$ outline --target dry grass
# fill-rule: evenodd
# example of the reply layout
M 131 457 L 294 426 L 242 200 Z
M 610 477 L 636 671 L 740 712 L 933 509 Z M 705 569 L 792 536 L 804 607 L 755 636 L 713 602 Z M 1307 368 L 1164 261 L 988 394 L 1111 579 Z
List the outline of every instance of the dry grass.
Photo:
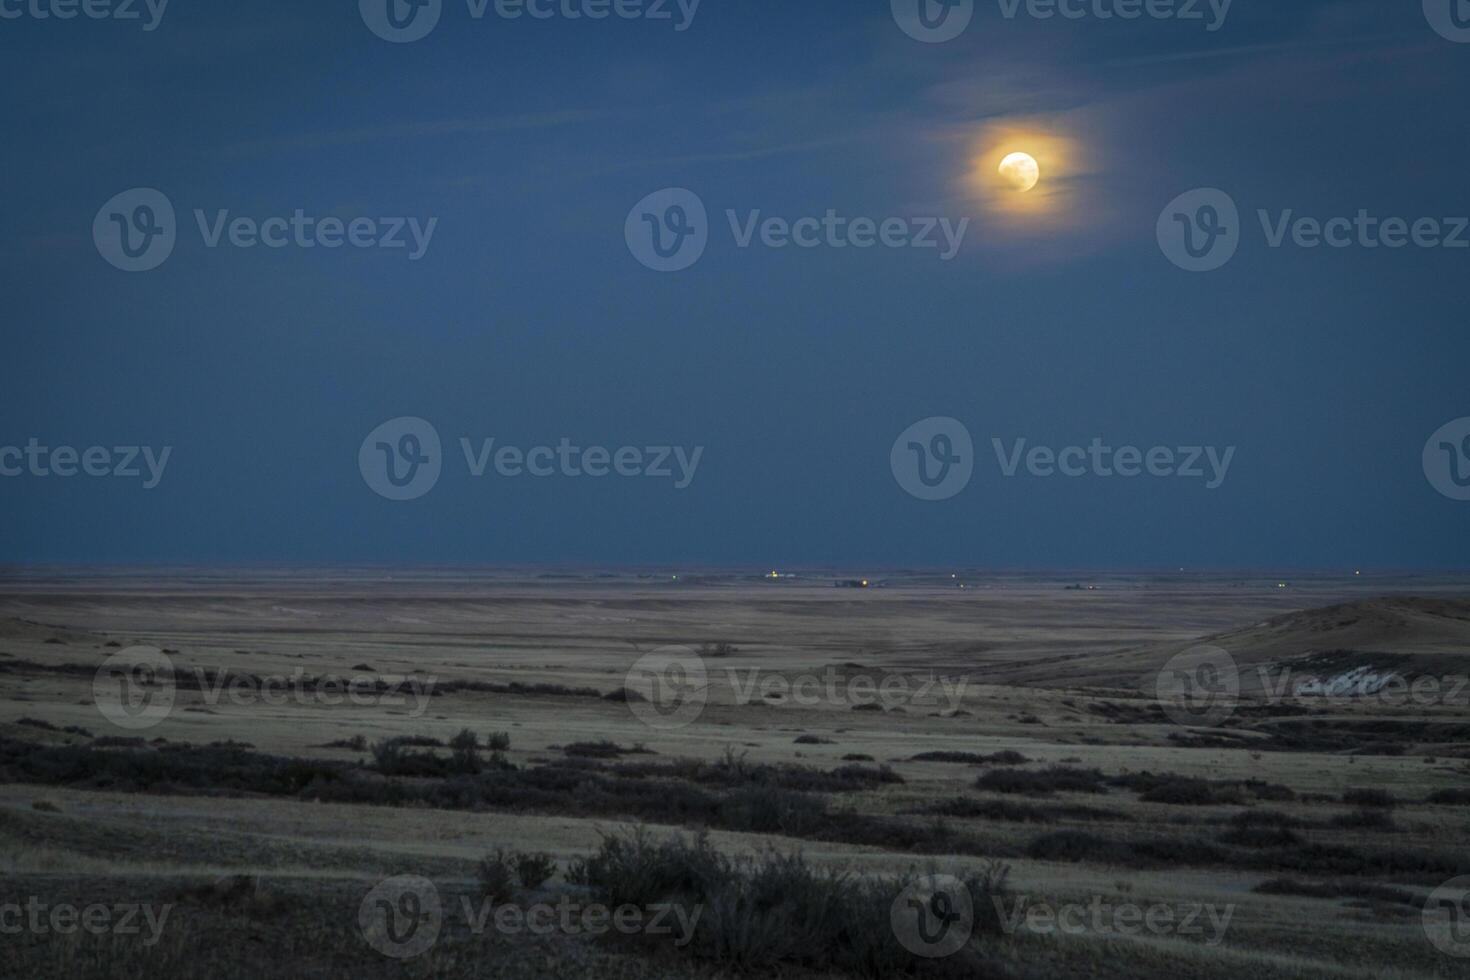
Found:
M 30 947 L 25 970 L 0 962 L 0 975 L 116 976 L 249 975 L 279 950 L 316 976 L 472 975 L 477 964 L 494 976 L 697 976 L 722 972 L 701 962 L 560 940 L 550 947 L 454 942 L 403 969 L 360 951 L 352 898 L 376 878 L 408 871 L 472 892 L 479 861 L 498 844 L 547 855 L 562 867 L 597 850 L 604 834 L 640 814 L 673 832 L 689 821 L 713 824 L 710 841 L 722 854 L 751 855 L 772 844 L 817 868 L 869 877 L 902 875 L 921 858 L 958 873 L 977 870 L 988 855 L 1009 855 L 1014 886 L 1053 896 L 1101 894 L 1240 905 L 1224 945 L 1203 949 L 1178 939 L 1020 938 L 998 945 L 1000 959 L 1058 977 L 1451 977 L 1410 919 L 1363 918 L 1341 876 L 1347 854 L 1436 854 L 1468 831 L 1463 787 L 1470 763 L 1453 745 L 1419 743 L 1467 722 L 1465 710 L 1300 705 L 1300 718 L 1243 713 L 1235 730 L 1181 734 L 1152 717 L 1137 687 L 1163 652 L 1214 633 L 1247 661 L 1318 634 L 1335 643 L 1333 622 L 1275 616 L 1352 597 L 1356 583 L 1310 585 L 1287 596 L 1231 587 L 1139 585 L 1082 594 L 1028 581 L 957 593 L 939 586 L 861 591 L 724 583 L 707 588 L 616 583 L 564 585 L 467 577 L 417 585 L 394 594 L 358 582 L 234 583 L 217 590 L 163 580 L 144 588 L 92 581 L 77 597 L 17 589 L 0 606 L 0 737 L 80 747 L 113 733 L 90 704 L 90 668 L 120 643 L 147 641 L 176 650 L 178 662 L 216 672 L 342 674 L 369 663 L 377 680 L 439 678 L 441 691 L 417 714 L 407 706 L 206 704 L 199 689 L 182 690 L 177 710 L 146 738 L 168 744 L 250 743 L 256 753 L 354 767 L 372 744 L 413 737 L 433 764 L 399 778 L 431 788 L 461 777 L 494 778 L 496 757 L 524 773 L 585 764 L 566 794 L 590 803 L 515 811 L 492 798 L 460 811 L 311 801 L 310 793 L 220 801 L 158 783 L 146 794 L 0 783 L 0 872 L 34 890 L 88 887 L 137 896 L 226 873 L 250 874 L 325 911 L 296 927 L 250 919 L 243 951 L 227 955 L 186 932 L 155 953 L 63 942 Z M 969 676 L 958 714 L 933 694 L 900 712 L 853 712 L 847 704 L 738 703 L 733 679 L 754 668 L 820 672 L 833 664 L 848 674 Z M 709 706 L 693 726 L 672 732 L 646 728 L 624 704 L 604 699 L 640 653 L 669 642 L 697 646 L 713 635 L 740 639 L 710 654 Z M 738 821 L 605 806 L 595 787 L 659 786 L 661 808 L 688 790 L 739 800 Z M 1430 881 L 1411 865 L 1377 863 L 1364 869 L 1416 894 Z M 1454 635 L 1418 632 L 1404 642 L 1413 657 L 1450 655 Z M 1082 854 L 1029 847 L 1053 833 L 1084 834 Z M 1309 843 L 1304 866 L 1278 868 L 1270 855 L 1293 845 L 1287 833 Z M 1341 746 L 1365 736 L 1404 754 L 1359 755 Z M 457 764 L 450 744 L 466 728 L 484 739 Z M 865 772 L 893 775 L 832 781 L 830 773 L 860 757 Z M 752 786 L 719 780 L 734 748 Z M 1256 893 L 1263 880 L 1291 875 L 1293 894 Z M 1348 629 L 1388 636 L 1376 612 Z M 1433 613 L 1392 611 L 1419 629 Z

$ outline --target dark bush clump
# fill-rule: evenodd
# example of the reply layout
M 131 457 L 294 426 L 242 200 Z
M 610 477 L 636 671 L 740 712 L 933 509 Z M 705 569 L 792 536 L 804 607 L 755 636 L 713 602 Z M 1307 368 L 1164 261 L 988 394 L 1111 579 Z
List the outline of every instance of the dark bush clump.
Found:
M 643 906 L 663 902 L 704 910 L 683 949 L 688 954 L 738 972 L 775 972 L 792 968 L 883 979 L 920 972 L 956 976 L 1006 976 L 1004 971 L 985 963 L 982 951 L 973 943 L 945 960 L 925 960 L 904 949 L 891 924 L 892 905 L 919 876 L 914 871 L 895 879 L 870 879 L 815 869 L 800 854 L 786 855 L 770 850 L 750 859 L 731 858 L 716 851 L 705 836 L 655 841 L 643 830 L 605 838 L 598 852 L 577 865 L 571 877 L 588 886 L 607 904 Z M 998 900 L 1008 894 L 1006 865 L 993 864 L 962 879 L 975 911 L 975 935 L 982 939 L 1002 932 Z
M 1366 882 L 1340 881 L 1313 883 L 1284 878 L 1267 880 L 1253 889 L 1258 894 L 1298 896 L 1331 899 L 1348 899 L 1422 907 L 1424 901 L 1422 897 L 1401 889 Z
M 630 754 L 640 754 L 640 750 L 636 748 L 632 749 L 626 748 L 606 739 L 601 739 L 594 742 L 578 742 L 567 745 L 562 749 L 565 754 L 572 757 L 600 759 L 615 758 Z M 641 751 L 647 753 L 645 749 Z
M 826 823 L 828 815 L 826 803 L 820 798 L 772 787 L 749 787 L 732 792 L 718 807 L 722 825 L 730 829 L 756 833 L 780 834 L 799 837 L 811 834 Z
M 1221 786 L 1204 779 L 1175 777 L 1160 783 L 1140 795 L 1140 801 L 1177 805 L 1231 805 L 1243 802 L 1242 794 L 1238 788 Z
M 139 736 L 103 736 L 94 740 L 91 747 L 96 748 L 141 747 L 147 744 L 145 739 Z
M 1031 858 L 1078 863 L 1088 861 L 1137 868 L 1218 864 L 1227 862 L 1231 856 L 1229 852 L 1201 840 L 1164 839 L 1133 842 L 1109 840 L 1087 832 L 1067 830 L 1045 835 L 1033 841 L 1025 851 Z
M 556 871 L 556 862 L 550 855 L 542 852 L 521 853 L 516 856 L 515 867 L 517 876 L 525 887 L 534 889 L 540 887 L 553 877 Z
M 965 764 L 1022 765 L 1029 761 L 1026 757 L 1015 751 L 1007 750 L 998 753 L 984 754 L 956 751 L 933 751 L 920 753 L 912 757 L 913 761 L 924 761 Z
M 1286 802 L 1296 799 L 1295 791 L 1283 785 L 1266 783 L 1260 780 L 1213 780 L 1144 771 L 1137 773 L 1126 773 L 1109 779 L 1111 785 L 1139 792 L 1141 800 L 1179 805 L 1239 805 L 1248 802 L 1250 798 L 1275 802 Z
M 1299 819 L 1279 811 L 1265 810 L 1247 810 L 1234 814 L 1229 821 L 1234 827 L 1249 827 L 1270 826 L 1290 828 L 1300 827 L 1303 823 Z
M 902 784 L 906 782 L 903 776 L 893 770 L 886 765 L 875 768 L 856 765 L 848 765 L 835 768 L 831 772 L 831 776 L 846 782 L 870 784 L 874 785 L 885 784 Z
M 1104 775 L 1097 769 L 1087 770 L 1055 766 L 1045 770 L 1033 771 L 1014 769 L 999 769 L 984 773 L 976 781 L 976 788 L 1002 793 L 1037 796 L 1049 796 L 1056 792 L 1065 792 L 1103 794 L 1107 792 Z
M 560 684 L 545 682 L 502 682 L 471 680 L 447 680 L 439 683 L 433 690 L 433 696 L 451 695 L 463 692 L 472 693 L 486 693 L 504 695 L 604 698 L 603 692 L 593 688 L 573 688 Z
M 1127 843 L 1112 841 L 1087 832 L 1065 830 L 1048 834 L 1034 840 L 1027 848 L 1027 856 L 1034 859 L 1080 863 L 1086 861 L 1130 866 L 1136 863 L 1134 851 Z
M 498 849 L 494 853 L 487 856 L 480 861 L 478 868 L 478 875 L 481 893 L 492 905 L 500 905 L 513 898 L 517 890 L 518 880 L 514 866 L 513 854 L 503 849 Z
M 359 734 L 345 739 L 339 739 L 326 743 L 324 747 L 346 749 L 360 752 L 367 750 L 367 741 L 365 736 Z
M 1246 780 L 1240 785 L 1258 799 L 1273 802 L 1289 802 L 1297 799 L 1297 793 L 1288 787 L 1280 784 L 1272 784 L 1257 780 Z
M 502 904 L 514 897 L 518 888 L 538 889 L 556 873 L 556 861 L 546 853 L 528 853 L 499 848 L 494 852 L 482 859 L 477 870 L 482 894 L 494 905 Z
M 1343 803 L 1360 807 L 1372 807 L 1391 808 L 1396 806 L 1398 801 L 1391 793 L 1385 790 L 1374 788 L 1356 788 L 1346 791 L 1343 795 Z
M 451 739 L 449 744 L 452 754 L 451 760 L 453 768 L 458 772 L 466 774 L 477 774 L 481 769 L 481 761 L 479 755 L 478 737 L 471 729 L 463 728 Z
M 1436 791 L 1430 795 L 1427 802 L 1436 805 L 1470 805 L 1470 788 L 1457 788 Z
M 1220 837 L 1221 843 L 1251 848 L 1266 848 L 1295 846 L 1301 842 L 1301 837 L 1290 828 L 1279 825 L 1258 825 L 1238 825 L 1233 827 Z
M 377 770 L 384 775 L 432 777 L 448 775 L 456 770 L 451 762 L 427 751 L 415 752 L 408 751 L 408 746 L 425 744 L 424 740 L 414 737 L 398 737 L 380 741 L 372 746 L 372 752 Z M 429 740 L 431 744 L 444 744 L 436 740 Z
M 920 808 L 917 812 L 925 814 L 963 818 L 976 818 L 1021 823 L 1056 823 L 1064 820 L 1087 821 L 1109 821 L 1126 822 L 1133 819 L 1120 811 L 1076 805 L 1057 804 L 1053 805 L 1024 803 L 1007 800 L 981 800 L 957 797 L 949 800 L 938 801 Z
M 1380 807 L 1362 806 L 1354 811 L 1334 817 L 1330 820 L 1330 825 L 1337 828 L 1371 830 L 1390 832 L 1398 829 L 1391 812 Z

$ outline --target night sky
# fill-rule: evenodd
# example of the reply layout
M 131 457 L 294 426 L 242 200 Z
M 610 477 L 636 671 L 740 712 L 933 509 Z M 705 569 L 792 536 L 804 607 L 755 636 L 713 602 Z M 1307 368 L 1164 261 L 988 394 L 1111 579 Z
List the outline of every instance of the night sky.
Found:
M 1445 1 L 1244 0 L 1194 6 L 1201 19 L 1100 17 L 1130 0 L 1073 0 L 1074 19 L 982 0 L 959 36 L 933 44 L 908 35 L 887 0 L 708 0 L 637 17 L 575 18 L 599 0 L 563 0 L 515 20 L 449 0 L 421 40 L 390 43 L 368 26 L 387 1 L 171 0 L 156 25 L 142 0 L 138 20 L 36 17 L 52 0 L 0 0 L 3 354 L 0 366 L 0 562 L 525 563 L 1173 568 L 1463 568 L 1470 512 L 1453 478 L 1470 473 L 1470 423 L 1431 435 L 1470 414 L 1470 274 L 1470 50 Z M 1018 440 L 1056 452 L 1072 446 L 1233 452 L 1225 478 L 1100 474 L 1090 457 L 1074 477 L 1003 466 Z M 932 416 L 957 420 L 971 438 L 964 489 L 934 501 L 906 490 L 900 433 Z M 162 231 L 167 215 L 138 212 L 134 188 L 155 188 L 175 210 L 172 252 L 153 269 L 129 272 L 109 261 L 108 235 Z M 1172 260 L 1166 232 L 1217 218 L 1234 253 L 1217 269 L 1191 272 Z M 558 445 L 597 452 L 541 477 L 500 472 L 493 451 Z M 396 501 L 369 472 L 379 452 L 438 471 L 431 489 Z M 172 449 L 155 487 L 139 450 L 139 477 L 85 475 L 79 459 L 97 445 L 114 468 L 130 446 Z M 637 237 L 655 227 L 708 241 L 688 267 L 660 272 Z M 995 161 L 1012 150 L 1038 159 L 1041 182 L 1029 192 L 1000 185 Z M 251 227 L 300 212 L 313 229 L 249 247 Z M 1239 210 L 1230 214 L 1169 203 L 1198 188 L 1219 189 Z M 780 226 L 831 214 L 809 248 L 786 243 Z M 624 469 L 652 469 L 663 446 L 671 476 L 618 476 L 613 458 L 625 446 Z M 439 451 L 390 424 L 405 416 L 432 424 Z M 919 426 L 918 454 L 965 450 Z M 1310 224 L 1360 218 L 1336 224 L 1342 246 L 1316 245 Z M 17 463 L 29 442 L 77 453 Z M 703 452 L 682 489 L 675 449 Z M 1382 241 L 1390 217 L 1411 229 L 1394 248 Z M 937 248 L 897 245 L 931 224 Z M 429 14 L 396 0 L 395 23 Z M 1451 481 L 1425 463 L 1442 451 Z

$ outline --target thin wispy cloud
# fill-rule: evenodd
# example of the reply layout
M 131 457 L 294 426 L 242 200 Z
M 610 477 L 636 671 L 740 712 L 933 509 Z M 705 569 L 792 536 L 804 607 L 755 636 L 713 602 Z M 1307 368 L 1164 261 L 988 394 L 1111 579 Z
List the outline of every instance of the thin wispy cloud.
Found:
M 400 142 L 427 138 L 469 135 L 484 135 L 571 126 L 610 118 L 612 114 L 590 110 L 561 110 L 559 111 L 498 116 L 416 121 L 340 130 L 324 130 L 237 142 L 226 148 L 227 152 L 242 153 L 316 149 L 379 142 Z

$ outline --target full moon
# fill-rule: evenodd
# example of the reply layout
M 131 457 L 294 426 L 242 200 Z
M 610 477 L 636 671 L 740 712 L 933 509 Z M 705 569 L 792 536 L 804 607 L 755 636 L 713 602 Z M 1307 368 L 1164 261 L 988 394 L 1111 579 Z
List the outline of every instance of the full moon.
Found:
M 1024 192 L 1036 186 L 1040 177 L 1039 165 L 1035 159 L 1027 153 L 1015 152 L 1006 156 L 999 165 L 999 175 L 1015 189 Z

